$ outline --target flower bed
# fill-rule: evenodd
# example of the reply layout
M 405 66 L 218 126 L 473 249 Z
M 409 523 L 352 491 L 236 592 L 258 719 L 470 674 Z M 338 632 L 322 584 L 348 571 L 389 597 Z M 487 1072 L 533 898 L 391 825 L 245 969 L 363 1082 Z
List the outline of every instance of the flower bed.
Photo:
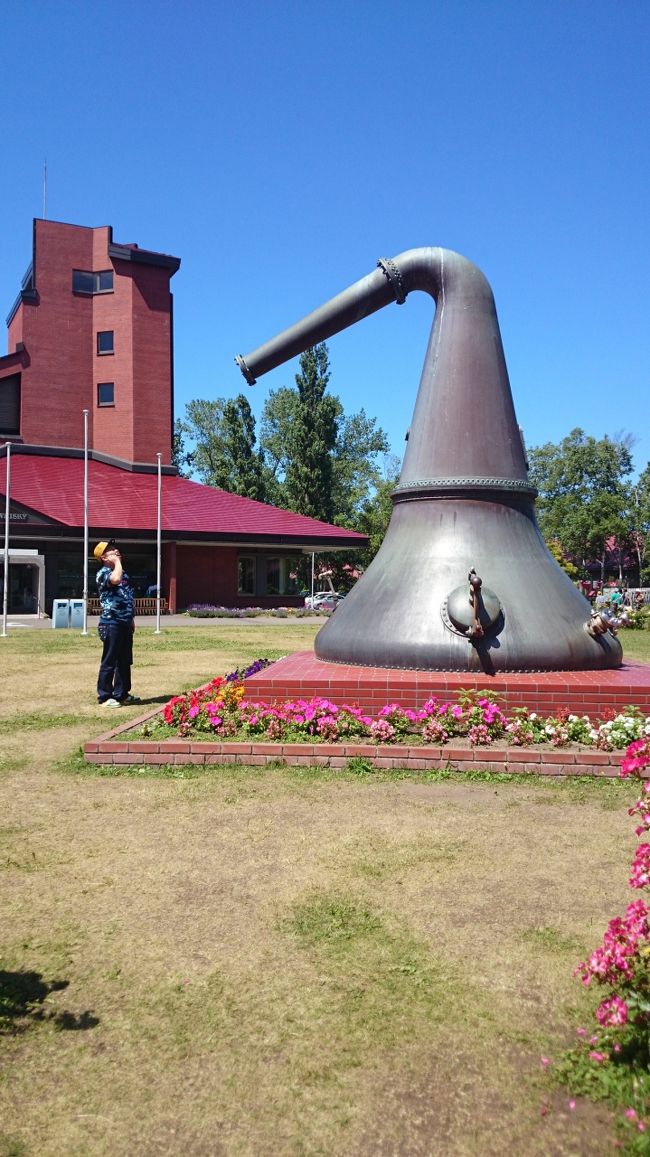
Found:
M 554 1061 L 542 1056 L 542 1065 L 574 1095 L 581 1094 L 593 1100 L 604 1100 L 621 1112 L 619 1119 L 628 1153 L 649 1153 L 650 1147 L 644 1135 L 650 1126 L 650 906 L 640 897 L 628 904 L 624 914 L 610 920 L 600 945 L 573 970 L 583 984 L 600 986 L 604 992 L 595 1012 L 596 1026 L 589 1030 L 583 1027 L 576 1029 L 577 1045 Z M 620 776 L 644 779 L 640 797 L 627 811 L 638 820 L 635 832 L 637 838 L 647 836 L 650 829 L 650 781 L 646 777 L 650 762 L 650 738 L 646 736 L 629 744 L 620 765 Z M 640 842 L 630 865 L 629 886 L 637 891 L 650 887 L 650 843 Z
M 236 619 L 255 618 L 261 616 L 267 616 L 281 618 L 329 617 L 331 611 L 299 607 L 244 607 L 246 608 L 217 606 L 210 604 L 193 604 L 187 608 L 187 613 L 190 617 L 203 618 L 232 618 Z
M 165 706 L 160 717 L 141 726 L 142 738 L 163 737 L 254 740 L 289 743 L 336 743 L 354 741 L 387 745 L 398 744 L 443 746 L 460 739 L 475 747 L 489 747 L 496 743 L 516 747 L 528 747 L 541 744 L 557 749 L 575 745 L 606 751 L 622 750 L 635 740 L 650 736 L 650 718 L 633 705 L 618 713 L 606 712 L 597 721 L 565 710 L 545 718 L 522 707 L 506 715 L 497 702 L 499 697 L 489 691 L 463 692 L 453 704 L 433 696 L 417 711 L 390 702 L 373 716 L 354 704 L 338 705 L 323 697 L 272 702 L 247 702 L 245 680 L 268 665 L 268 660 L 260 659 L 246 669 L 213 680 L 205 686 L 172 698 Z
M 98 740 L 87 743 L 84 749 L 88 762 L 112 764 L 213 764 L 235 762 L 261 765 L 279 760 L 288 763 L 342 768 L 361 761 L 364 768 L 420 770 L 444 768 L 462 771 L 485 770 L 498 773 L 618 776 L 618 751 L 636 739 L 650 737 L 650 720 L 634 707 L 594 722 L 586 716 L 560 712 L 546 719 L 521 707 L 506 715 L 491 692 L 464 692 L 454 704 L 432 697 L 417 712 L 389 702 L 373 717 L 354 704 L 338 706 L 323 697 L 257 704 L 246 700 L 246 679 L 270 665 L 262 658 L 246 668 L 215 679 L 203 687 L 172 698 L 163 708 L 118 728 Z

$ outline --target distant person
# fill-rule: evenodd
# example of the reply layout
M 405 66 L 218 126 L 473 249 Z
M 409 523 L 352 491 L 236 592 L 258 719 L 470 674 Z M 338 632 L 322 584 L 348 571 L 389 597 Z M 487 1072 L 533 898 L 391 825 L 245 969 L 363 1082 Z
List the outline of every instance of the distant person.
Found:
M 623 599 L 623 593 L 619 587 L 615 587 L 610 596 L 610 601 L 614 608 L 618 608 L 622 605 Z
M 133 659 L 134 607 L 134 594 L 127 575 L 123 568 L 121 554 L 114 539 L 98 543 L 93 552 L 94 556 L 102 565 L 96 577 L 96 582 L 101 609 L 98 631 L 103 647 L 97 683 L 97 695 L 99 704 L 110 708 L 140 701 L 131 694 L 131 667 Z

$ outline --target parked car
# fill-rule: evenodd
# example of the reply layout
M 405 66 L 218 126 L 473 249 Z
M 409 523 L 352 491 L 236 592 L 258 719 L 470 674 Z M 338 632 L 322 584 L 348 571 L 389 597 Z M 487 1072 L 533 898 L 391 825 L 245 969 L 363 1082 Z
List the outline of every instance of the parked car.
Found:
M 326 610 L 333 611 L 344 596 L 336 592 L 320 592 L 312 596 L 305 597 L 305 608 L 315 610 Z

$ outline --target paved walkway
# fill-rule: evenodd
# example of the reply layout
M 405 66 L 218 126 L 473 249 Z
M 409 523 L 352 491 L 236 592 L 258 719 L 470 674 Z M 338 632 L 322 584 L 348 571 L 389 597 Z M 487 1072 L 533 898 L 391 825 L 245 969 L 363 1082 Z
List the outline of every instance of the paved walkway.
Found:
M 328 616 L 295 617 L 291 615 L 284 617 L 262 615 L 249 618 L 203 618 L 193 617 L 183 614 L 161 615 L 160 623 L 161 629 L 173 627 L 209 628 L 214 626 L 238 628 L 243 626 L 254 628 L 256 624 L 273 625 L 285 627 L 306 622 L 323 623 Z M 39 618 L 35 616 L 7 615 L 7 630 L 12 632 L 19 629 L 53 629 L 52 618 Z M 151 616 L 135 616 L 136 628 L 148 628 L 155 631 L 156 623 L 156 615 Z M 88 616 L 88 631 L 95 631 L 99 620 L 97 616 Z M 60 628 L 67 630 L 78 630 L 78 628 Z M 0 614 L 0 632 L 3 618 Z

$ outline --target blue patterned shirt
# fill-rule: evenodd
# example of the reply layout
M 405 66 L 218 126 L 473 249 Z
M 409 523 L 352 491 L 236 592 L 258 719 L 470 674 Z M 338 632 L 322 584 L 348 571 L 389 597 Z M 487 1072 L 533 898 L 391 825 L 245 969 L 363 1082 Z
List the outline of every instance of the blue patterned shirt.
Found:
M 131 622 L 134 617 L 134 595 L 128 576 L 125 571 L 119 584 L 111 584 L 110 579 L 112 572 L 111 567 L 103 566 L 96 575 L 96 583 L 101 607 L 100 622 Z

